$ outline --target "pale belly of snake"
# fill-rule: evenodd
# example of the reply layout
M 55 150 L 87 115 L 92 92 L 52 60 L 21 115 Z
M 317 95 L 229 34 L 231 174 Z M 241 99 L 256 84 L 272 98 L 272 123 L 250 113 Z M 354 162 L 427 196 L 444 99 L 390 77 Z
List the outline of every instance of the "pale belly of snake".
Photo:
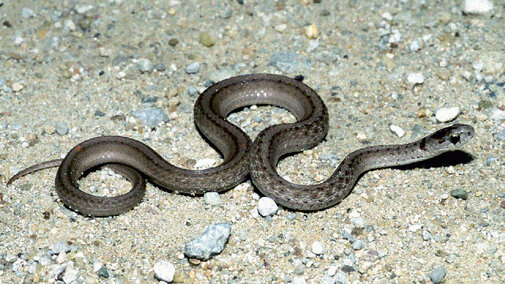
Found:
M 145 177 L 162 187 L 178 192 L 198 195 L 207 192 L 228 190 L 243 182 L 248 176 L 261 193 L 272 198 L 280 205 L 294 210 L 313 211 L 330 207 L 341 201 L 351 190 L 362 173 L 374 169 L 408 164 L 432 158 L 445 152 L 454 150 L 471 139 L 475 131 L 470 125 L 456 124 L 439 130 L 417 141 L 400 145 L 373 146 L 360 149 L 346 156 L 331 176 L 324 182 L 312 185 L 293 184 L 280 176 L 276 170 L 277 163 L 282 156 L 316 146 L 324 139 L 328 131 L 328 111 L 321 98 L 308 86 L 296 80 L 284 76 L 268 74 L 253 74 L 234 77 L 217 83 L 205 90 L 196 101 L 194 108 L 195 124 L 203 134 L 222 154 L 224 161 L 218 166 L 203 170 L 189 170 L 178 167 L 165 160 L 155 151 L 141 142 L 126 137 L 114 136 L 102 136 L 85 141 L 74 147 L 65 158 L 41 163 L 19 172 L 9 180 L 8 184 L 26 174 L 49 167 L 59 166 L 55 181 L 56 189 L 60 199 L 69 207 L 85 215 L 94 216 L 116 215 L 131 209 L 142 200 L 145 192 Z M 259 133 L 254 142 L 239 128 L 226 120 L 228 113 L 243 107 L 257 104 L 273 105 L 287 109 L 297 118 L 297 122 L 271 126 Z M 112 197 L 97 196 L 86 193 L 79 189 L 77 181 L 87 171 L 105 165 L 121 174 L 133 184 L 132 190 L 125 194 Z

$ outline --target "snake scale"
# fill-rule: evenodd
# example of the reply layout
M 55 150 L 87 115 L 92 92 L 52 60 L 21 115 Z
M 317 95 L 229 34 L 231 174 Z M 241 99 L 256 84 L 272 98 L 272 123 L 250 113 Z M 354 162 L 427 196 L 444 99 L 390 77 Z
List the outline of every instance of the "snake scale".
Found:
M 84 215 L 93 216 L 117 215 L 132 208 L 142 200 L 145 192 L 145 177 L 159 186 L 181 193 L 200 195 L 210 191 L 224 191 L 234 187 L 250 177 L 257 189 L 284 207 L 296 210 L 313 211 L 330 207 L 341 201 L 351 191 L 361 174 L 373 169 L 403 165 L 425 160 L 455 149 L 470 140 L 474 134 L 474 130 L 470 125 L 456 124 L 439 130 L 423 138 L 409 144 L 373 146 L 362 148 L 347 155 L 329 178 L 320 184 L 306 185 L 294 184 L 282 178 L 276 171 L 276 164 L 282 156 L 316 146 L 325 138 L 329 127 L 329 118 L 326 106 L 317 93 L 304 83 L 281 75 L 265 74 L 253 74 L 233 77 L 219 82 L 206 89 L 198 98 L 194 106 L 194 121 L 200 131 L 219 151 L 224 161 L 218 166 L 202 170 L 189 170 L 172 165 L 151 148 L 143 143 L 126 137 L 114 136 L 101 136 L 83 142 L 74 147 L 64 158 L 41 163 L 28 168 L 16 174 L 9 180 L 8 184 L 22 176 L 44 168 L 59 166 L 55 180 L 56 190 L 63 203 Z M 236 109 L 255 104 L 266 104 L 285 108 L 297 118 L 296 122 L 270 126 L 259 133 L 254 142 L 239 128 L 226 120 L 227 115 Z M 132 189 L 127 193 L 115 197 L 96 196 L 81 191 L 77 184 L 78 179 L 91 169 L 104 165 L 121 174 L 133 184 Z

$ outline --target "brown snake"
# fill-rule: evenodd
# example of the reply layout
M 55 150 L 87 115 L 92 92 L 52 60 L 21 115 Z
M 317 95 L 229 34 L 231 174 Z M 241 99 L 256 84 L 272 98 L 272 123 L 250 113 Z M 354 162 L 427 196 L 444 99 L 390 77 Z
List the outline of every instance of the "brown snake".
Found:
M 60 199 L 68 206 L 84 215 L 95 216 L 117 215 L 134 207 L 143 198 L 145 191 L 145 176 L 158 185 L 178 192 L 198 195 L 211 191 L 224 191 L 234 187 L 245 180 L 249 174 L 254 185 L 266 196 L 273 198 L 279 205 L 296 210 L 313 211 L 330 207 L 342 200 L 351 190 L 361 174 L 372 169 L 403 165 L 425 160 L 455 149 L 473 137 L 475 131 L 470 125 L 456 124 L 439 130 L 417 141 L 408 144 L 366 147 L 350 153 L 326 181 L 312 185 L 300 185 L 291 183 L 280 177 L 276 170 L 278 159 L 287 154 L 313 147 L 322 141 L 328 132 L 328 111 L 322 100 L 313 89 L 298 81 L 284 76 L 268 74 L 254 74 L 229 78 L 213 85 L 199 96 L 194 107 L 194 118 L 196 126 L 211 143 L 217 147 L 225 160 L 218 166 L 203 170 L 190 170 L 177 167 L 166 161 L 155 151 L 143 143 L 129 138 L 116 136 L 102 136 L 85 141 L 76 146 L 62 159 L 45 162 L 28 168 L 14 175 L 7 184 L 26 174 L 45 168 L 59 166 L 55 181 L 56 189 Z M 297 118 L 297 122 L 270 126 L 259 133 L 254 142 L 239 128 L 226 120 L 227 115 L 238 108 L 256 104 L 273 105 L 287 109 Z M 111 197 L 96 196 L 81 191 L 76 182 L 89 170 L 104 164 L 128 179 L 134 186 L 127 194 Z

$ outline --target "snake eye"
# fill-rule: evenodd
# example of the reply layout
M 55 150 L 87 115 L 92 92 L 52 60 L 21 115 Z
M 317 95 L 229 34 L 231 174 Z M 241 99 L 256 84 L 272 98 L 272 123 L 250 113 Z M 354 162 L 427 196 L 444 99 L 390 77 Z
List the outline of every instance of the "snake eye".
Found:
M 456 144 L 460 142 L 460 135 L 454 134 L 456 135 L 451 135 L 450 139 L 449 139 L 452 144 Z

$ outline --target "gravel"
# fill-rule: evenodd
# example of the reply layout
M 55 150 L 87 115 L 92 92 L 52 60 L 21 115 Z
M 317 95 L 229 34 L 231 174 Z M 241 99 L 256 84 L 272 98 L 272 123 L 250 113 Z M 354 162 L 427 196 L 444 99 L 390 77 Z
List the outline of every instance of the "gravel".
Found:
M 505 193 L 503 189 L 505 153 L 505 87 L 503 47 L 504 6 L 495 1 L 335 1 L 198 1 L 198 5 L 190 1 L 1 1 L 0 62 L 0 279 L 6 283 L 102 283 L 150 283 L 157 280 L 154 265 L 165 260 L 174 267 L 173 283 L 273 283 L 299 281 L 311 283 L 430 283 L 430 274 L 443 264 L 443 283 L 501 283 L 505 272 Z M 86 218 L 65 207 L 58 198 L 54 185 L 55 168 L 26 175 L 7 188 L 5 182 L 18 170 L 46 160 L 61 158 L 74 146 L 87 139 L 103 135 L 121 135 L 144 142 L 169 161 L 183 168 L 200 169 L 221 164 L 223 157 L 198 134 L 193 121 L 193 106 L 199 93 L 216 82 L 231 76 L 250 73 L 276 73 L 292 77 L 299 76 L 322 97 L 328 109 L 330 126 L 327 138 L 314 148 L 282 158 L 277 167 L 279 174 L 292 182 L 308 185 L 325 181 L 348 153 L 365 146 L 408 143 L 452 123 L 469 123 L 476 129 L 476 137 L 460 151 L 411 167 L 375 170 L 363 174 L 347 197 L 335 206 L 316 212 L 296 212 L 276 205 L 275 214 L 264 217 L 258 213 L 260 193 L 248 180 L 227 191 L 219 192 L 220 203 L 201 196 L 179 194 L 148 181 L 144 200 L 128 212 L 109 218 Z M 294 122 L 296 118 L 282 108 L 255 105 L 232 113 L 227 117 L 254 139 L 261 130 L 278 123 Z M 223 250 L 204 261 L 185 255 L 185 245 L 213 224 L 225 223 L 232 227 Z M 131 183 L 105 169 L 90 173 L 78 185 L 91 194 L 128 192 Z M 458 113 L 437 121 L 437 112 L 444 108 L 459 108 Z M 325 252 L 317 256 L 311 248 L 314 242 L 324 243 Z M 469 193 L 466 200 L 451 196 L 454 189 Z M 199 63 L 199 71 L 189 74 L 185 70 L 194 63 Z
M 208 260 L 212 256 L 218 254 L 223 250 L 226 243 L 230 235 L 231 229 L 230 224 L 226 223 L 218 223 L 210 226 L 200 235 L 190 242 L 185 245 L 184 251 L 185 255 L 190 258 L 194 258 L 202 260 Z

